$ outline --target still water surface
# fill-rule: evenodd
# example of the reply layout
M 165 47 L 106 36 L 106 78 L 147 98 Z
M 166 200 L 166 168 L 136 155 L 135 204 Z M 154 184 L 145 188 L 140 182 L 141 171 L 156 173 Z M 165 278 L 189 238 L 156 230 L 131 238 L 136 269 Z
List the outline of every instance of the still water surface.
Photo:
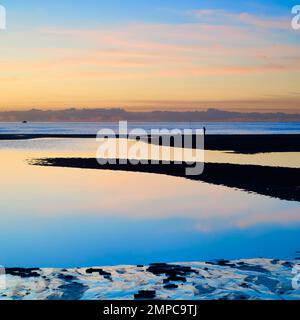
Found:
M 198 261 L 220 258 L 226 259 L 260 257 L 285 258 L 294 258 L 295 254 L 300 248 L 300 206 L 298 202 L 284 201 L 228 188 L 180 178 L 142 173 L 31 166 L 26 160 L 35 158 L 52 157 L 94 157 L 96 152 L 95 140 L 83 139 L 42 139 L 25 141 L 0 141 L 1 176 L 0 195 L 0 264 L 7 266 L 72 267 L 125 264 L 142 264 L 154 262 Z M 266 165 L 276 165 L 279 161 L 282 166 L 300 167 L 298 154 L 271 154 L 267 156 L 241 156 L 218 152 L 205 152 L 206 161 L 219 162 L 248 163 Z

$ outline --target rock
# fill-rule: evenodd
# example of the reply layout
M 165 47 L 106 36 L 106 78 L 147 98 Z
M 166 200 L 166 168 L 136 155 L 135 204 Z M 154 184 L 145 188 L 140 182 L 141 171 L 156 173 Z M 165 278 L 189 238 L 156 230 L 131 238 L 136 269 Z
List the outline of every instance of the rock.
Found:
M 72 281 L 76 279 L 75 277 L 71 275 L 60 274 L 59 273 L 58 278 L 65 281 Z
M 178 285 L 174 284 L 167 284 L 163 286 L 165 287 L 163 288 L 171 290 L 179 288 L 178 287 Z
M 193 273 L 198 274 L 198 270 L 193 270 L 190 266 L 171 265 L 163 263 L 157 263 L 155 264 L 151 264 L 147 270 L 147 272 L 150 272 L 156 275 L 160 275 L 164 274 L 169 277 L 174 276 L 185 276 L 189 275 Z
M 184 277 L 179 276 L 175 275 L 172 275 L 170 276 L 166 279 L 164 279 L 164 283 L 173 282 L 187 282 L 186 278 Z
M 140 290 L 136 295 L 135 293 L 134 298 L 137 299 L 154 299 L 156 296 L 156 291 L 152 290 Z
M 86 273 L 89 274 L 97 273 L 105 278 L 105 279 L 112 280 L 112 276 L 111 273 L 107 272 L 102 269 L 94 268 L 90 268 L 86 270 Z
M 6 274 L 14 276 L 18 276 L 22 278 L 39 277 L 40 277 L 40 274 L 37 272 L 35 271 L 40 271 L 40 269 L 38 268 L 8 268 L 5 270 Z

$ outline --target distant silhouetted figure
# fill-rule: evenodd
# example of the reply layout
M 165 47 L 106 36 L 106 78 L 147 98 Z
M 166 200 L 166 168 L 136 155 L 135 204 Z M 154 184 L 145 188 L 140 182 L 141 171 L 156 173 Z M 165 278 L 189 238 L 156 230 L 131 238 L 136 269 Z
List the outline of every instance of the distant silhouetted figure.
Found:
M 206 133 L 206 127 L 203 127 L 204 135 L 205 137 Z

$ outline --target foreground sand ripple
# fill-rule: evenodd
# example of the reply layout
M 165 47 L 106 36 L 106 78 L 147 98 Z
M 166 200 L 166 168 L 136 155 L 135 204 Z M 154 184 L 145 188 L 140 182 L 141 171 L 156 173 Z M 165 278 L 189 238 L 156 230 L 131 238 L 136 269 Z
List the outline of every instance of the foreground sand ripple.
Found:
M 288 261 L 263 259 L 229 261 L 225 260 L 218 260 L 210 262 L 181 263 L 169 264 L 159 263 L 148 266 L 122 266 L 67 269 L 30 269 L 14 268 L 6 269 L 6 276 L 7 288 L 0 291 L 0 299 L 29 300 L 106 300 L 123 299 L 127 300 L 138 299 L 191 299 L 200 300 L 223 299 L 235 300 L 252 299 L 284 299 L 288 300 L 300 298 L 300 289 L 295 289 L 295 276 L 292 272 L 298 261 Z M 294 278 L 294 289 L 292 284 Z

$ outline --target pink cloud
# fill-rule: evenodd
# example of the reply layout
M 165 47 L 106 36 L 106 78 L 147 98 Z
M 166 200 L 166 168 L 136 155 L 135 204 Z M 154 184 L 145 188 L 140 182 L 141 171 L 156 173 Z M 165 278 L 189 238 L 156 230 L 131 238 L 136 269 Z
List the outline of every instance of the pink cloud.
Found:
M 261 212 L 251 215 L 244 217 L 244 218 L 237 221 L 237 225 L 241 228 L 247 228 L 255 225 L 262 224 L 271 224 L 286 225 L 290 225 L 294 223 L 299 223 L 300 221 L 299 210 L 295 208 L 291 208 L 291 209 L 284 210 L 280 212 L 272 212 L 272 214 L 268 213 Z
M 240 22 L 261 28 L 276 29 L 287 30 L 291 30 L 290 21 L 288 18 L 282 18 L 282 17 L 270 19 L 271 18 L 262 18 L 252 15 L 245 13 L 243 13 L 239 15 L 238 14 L 237 18 Z
M 271 29 L 291 30 L 290 21 L 290 17 L 265 17 L 257 16 L 247 13 L 234 13 L 223 10 L 196 10 L 192 11 L 189 11 L 188 14 L 198 18 L 206 22 L 208 18 L 211 23 L 218 23 L 220 22 L 231 25 L 233 24 L 240 23 L 260 28 Z
M 103 75 L 111 77 L 125 77 L 123 71 L 131 73 L 130 78 L 141 78 L 141 72 L 145 73 L 144 78 L 155 77 L 192 77 L 230 75 L 243 75 L 264 73 L 295 72 L 299 71 L 299 62 L 300 46 L 279 44 L 272 40 L 274 28 L 286 28 L 284 19 L 261 18 L 246 13 L 236 14 L 220 10 L 197 10 L 189 13 L 199 18 L 205 18 L 204 22 L 196 22 L 180 24 L 133 24 L 103 29 L 63 29 L 51 28 L 39 30 L 39 36 L 50 42 L 60 43 L 61 47 L 45 49 L 41 48 L 25 48 L 25 58 L 11 60 L 10 58 L 0 61 L 0 65 L 3 76 L 8 78 L 38 72 L 47 70 L 49 76 L 62 75 L 66 77 L 79 74 L 83 77 L 94 79 Z M 256 31 L 249 26 L 263 28 L 264 32 Z M 215 24 L 216 21 L 221 21 L 222 25 Z

